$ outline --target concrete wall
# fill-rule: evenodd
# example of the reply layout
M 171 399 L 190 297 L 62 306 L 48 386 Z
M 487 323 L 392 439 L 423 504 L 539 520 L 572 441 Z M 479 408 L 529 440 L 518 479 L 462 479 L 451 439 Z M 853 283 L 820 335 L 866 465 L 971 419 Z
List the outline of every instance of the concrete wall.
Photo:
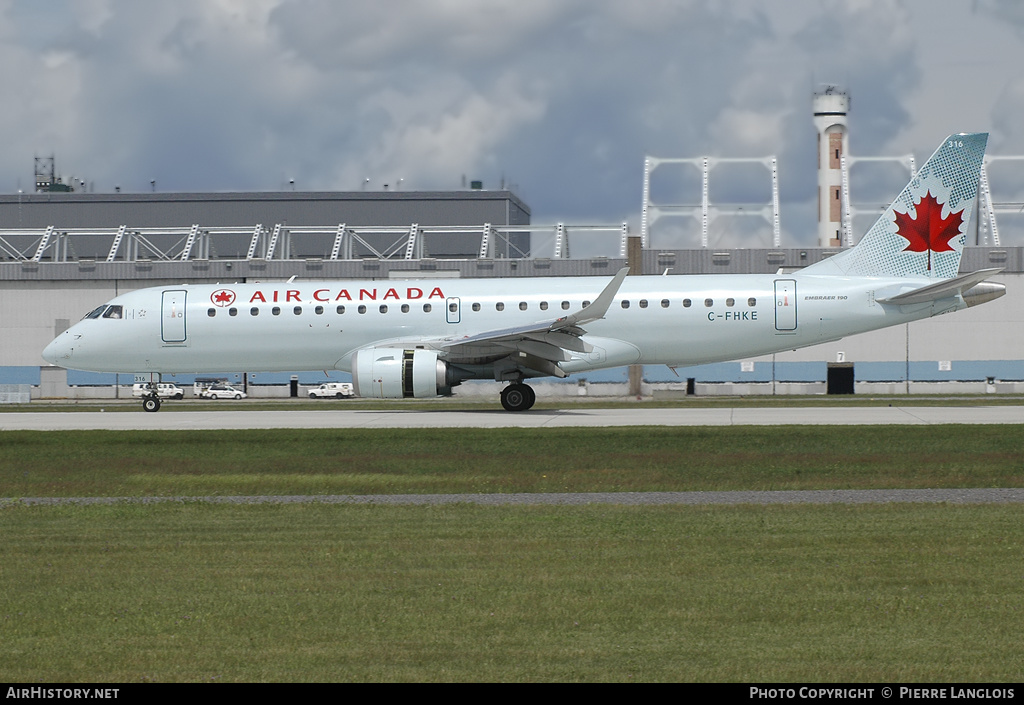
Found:
M 466 191 L 446 192 L 395 191 L 341 192 L 292 192 L 158 193 L 128 194 L 58 193 L 0 194 L 0 228 L 108 228 L 126 225 L 137 228 L 191 225 L 197 223 L 208 227 L 263 223 L 268 226 L 282 222 L 294 226 L 346 223 L 350 225 L 397 225 L 417 222 L 422 225 L 530 224 L 529 207 L 509 191 Z

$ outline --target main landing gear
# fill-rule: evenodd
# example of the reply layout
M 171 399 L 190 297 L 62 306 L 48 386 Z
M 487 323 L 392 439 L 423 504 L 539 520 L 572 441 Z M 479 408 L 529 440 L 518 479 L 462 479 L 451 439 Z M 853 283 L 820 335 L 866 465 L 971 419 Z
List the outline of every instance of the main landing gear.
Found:
M 147 412 L 156 412 L 160 410 L 161 402 L 158 391 L 159 387 L 158 388 L 159 376 L 156 381 L 151 379 L 147 385 L 147 392 L 143 397 L 143 409 Z
M 531 408 L 534 404 L 536 400 L 536 395 L 534 391 L 530 386 L 520 383 L 512 383 L 503 389 L 501 393 L 501 402 L 504 409 L 508 411 L 525 411 Z

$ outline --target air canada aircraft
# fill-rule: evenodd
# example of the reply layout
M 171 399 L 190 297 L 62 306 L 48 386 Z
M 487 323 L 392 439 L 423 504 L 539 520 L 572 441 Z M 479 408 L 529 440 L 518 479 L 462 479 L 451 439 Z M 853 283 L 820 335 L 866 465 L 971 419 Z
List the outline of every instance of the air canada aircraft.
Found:
M 157 411 L 162 403 L 154 390 L 163 373 L 210 373 L 232 368 L 261 372 L 335 369 L 351 372 L 357 395 L 374 398 L 436 397 L 469 379 L 505 381 L 500 403 L 508 411 L 526 411 L 535 403 L 535 392 L 523 381 L 635 364 L 682 366 L 739 359 L 799 348 L 975 306 L 1004 295 L 1005 286 L 983 281 L 1000 270 L 988 269 L 959 275 L 961 255 L 976 198 L 987 134 L 954 134 L 945 140 L 857 245 L 794 273 L 627 277 L 626 268 L 609 277 L 377 281 L 318 281 L 162 286 L 122 294 L 92 311 L 44 348 L 43 357 L 55 366 L 92 371 L 133 373 L 151 383 L 154 392 L 143 399 L 146 411 Z

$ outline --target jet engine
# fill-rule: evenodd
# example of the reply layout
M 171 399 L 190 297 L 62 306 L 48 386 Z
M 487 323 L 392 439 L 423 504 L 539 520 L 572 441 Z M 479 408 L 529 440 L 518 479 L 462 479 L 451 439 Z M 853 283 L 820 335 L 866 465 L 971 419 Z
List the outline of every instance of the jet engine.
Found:
M 358 396 L 372 398 L 411 398 L 435 397 L 449 392 L 446 380 L 448 369 L 446 363 L 438 359 L 438 353 L 434 350 L 390 348 L 370 348 L 357 351 L 352 362 L 352 372 L 355 391 Z

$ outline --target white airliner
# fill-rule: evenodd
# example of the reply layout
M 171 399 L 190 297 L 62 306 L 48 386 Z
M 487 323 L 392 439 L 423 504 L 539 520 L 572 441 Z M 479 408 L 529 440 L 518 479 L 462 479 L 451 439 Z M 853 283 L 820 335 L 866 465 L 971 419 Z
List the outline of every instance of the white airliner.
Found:
M 959 134 L 948 137 L 857 245 L 792 274 L 628 276 L 625 268 L 612 277 L 493 279 L 418 281 L 301 281 L 153 287 L 123 294 L 91 312 L 47 346 L 42 356 L 53 365 L 91 371 L 134 373 L 155 384 L 165 373 L 207 373 L 232 369 L 259 372 L 337 369 L 351 372 L 358 396 L 377 398 L 430 397 L 449 394 L 461 382 L 478 378 L 508 382 L 500 395 L 503 407 L 514 412 L 532 407 L 536 394 L 523 380 L 636 364 L 691 365 L 737 359 L 794 349 L 962 309 L 1003 296 L 1004 285 L 982 282 L 999 269 L 957 274 L 976 194 L 988 134 Z M 143 400 L 146 411 L 158 411 L 161 401 L 155 393 Z

